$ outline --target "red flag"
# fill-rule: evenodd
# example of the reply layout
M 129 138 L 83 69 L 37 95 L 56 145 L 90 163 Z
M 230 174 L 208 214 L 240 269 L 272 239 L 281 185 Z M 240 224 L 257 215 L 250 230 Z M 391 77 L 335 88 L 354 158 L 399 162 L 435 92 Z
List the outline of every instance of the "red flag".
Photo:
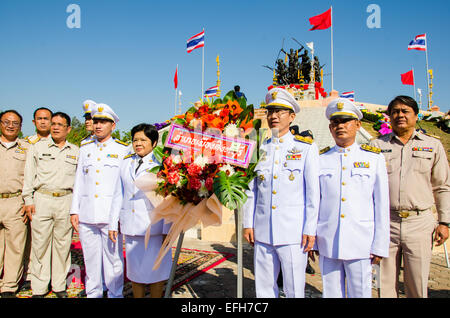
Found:
M 328 29 L 332 24 L 332 10 L 330 7 L 330 9 L 323 13 L 316 16 L 310 18 L 309 21 L 312 26 L 313 24 L 313 26 L 310 30 L 310 31 L 315 30 L 319 30 Z
M 410 71 L 406 73 L 402 74 L 401 73 L 401 78 L 402 84 L 407 85 L 414 85 L 414 75 L 413 70 Z
M 174 81 L 175 89 L 177 89 L 178 83 L 178 66 L 177 66 L 175 74 Z

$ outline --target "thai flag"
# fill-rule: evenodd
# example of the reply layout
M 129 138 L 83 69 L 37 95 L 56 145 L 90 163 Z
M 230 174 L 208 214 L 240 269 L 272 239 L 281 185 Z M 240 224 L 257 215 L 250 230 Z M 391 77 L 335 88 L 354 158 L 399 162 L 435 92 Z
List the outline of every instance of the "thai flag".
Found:
M 193 36 L 187 40 L 187 53 L 189 53 L 198 48 L 203 47 L 204 47 L 204 29 L 202 32 Z
M 209 88 L 205 91 L 204 96 L 206 97 L 210 97 L 217 96 L 218 88 L 218 86 L 214 86 L 214 87 Z
M 353 102 L 355 101 L 354 96 L 354 91 L 348 91 L 350 92 L 345 92 L 341 94 L 340 95 L 341 98 L 346 98 Z
M 408 46 L 408 50 L 415 50 L 426 51 L 427 49 L 426 38 L 426 34 L 424 34 L 416 36 L 414 40 L 410 42 Z

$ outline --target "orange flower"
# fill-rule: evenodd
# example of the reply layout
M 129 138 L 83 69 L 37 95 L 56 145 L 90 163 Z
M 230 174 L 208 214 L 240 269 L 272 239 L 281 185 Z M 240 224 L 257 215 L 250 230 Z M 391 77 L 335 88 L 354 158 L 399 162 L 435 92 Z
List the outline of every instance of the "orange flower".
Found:
M 245 119 L 244 122 L 243 120 L 239 127 L 244 129 L 246 132 L 248 128 L 249 129 L 253 128 L 253 122 L 251 119 L 249 122 L 245 123 Z
M 211 121 L 208 126 L 212 128 L 217 128 L 221 130 L 222 131 L 224 127 L 225 124 L 224 123 L 221 118 L 217 117 Z
M 237 101 L 233 101 L 229 100 L 227 103 L 228 107 L 229 105 L 230 111 L 231 111 L 233 115 L 239 115 L 243 110 L 240 105 Z

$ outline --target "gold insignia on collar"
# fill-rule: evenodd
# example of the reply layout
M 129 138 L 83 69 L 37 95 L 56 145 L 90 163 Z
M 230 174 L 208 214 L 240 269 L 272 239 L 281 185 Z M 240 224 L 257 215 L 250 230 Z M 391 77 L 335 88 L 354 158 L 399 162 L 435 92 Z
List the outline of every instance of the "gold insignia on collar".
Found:
M 327 147 L 324 148 L 319 151 L 319 155 L 321 155 L 327 152 L 331 149 L 328 145 Z
M 381 149 L 379 148 L 370 146 L 366 144 L 362 144 L 360 148 L 363 150 L 370 152 L 376 153 L 377 154 L 381 153 Z

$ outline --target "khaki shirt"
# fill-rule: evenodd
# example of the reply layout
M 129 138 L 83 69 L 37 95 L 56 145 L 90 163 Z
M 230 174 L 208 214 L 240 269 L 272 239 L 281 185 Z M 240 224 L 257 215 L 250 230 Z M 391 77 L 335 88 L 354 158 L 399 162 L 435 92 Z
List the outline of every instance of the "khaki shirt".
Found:
M 23 186 L 25 162 L 27 150 L 30 146 L 23 140 L 17 139 L 14 145 L 7 149 L 3 142 L 0 143 L 0 194 L 12 193 L 16 193 L 22 190 Z
M 449 167 L 445 151 L 441 142 L 437 139 L 415 131 L 409 141 L 404 145 L 394 133 L 389 134 L 372 141 L 370 145 L 380 148 L 385 157 L 389 179 L 390 203 L 390 208 L 395 211 L 404 210 L 423 210 L 430 209 L 435 202 L 440 222 L 450 222 L 450 176 Z
M 48 140 L 36 143 L 31 146 L 27 154 L 27 158 L 25 166 L 25 173 L 23 191 L 23 195 L 26 205 L 33 205 L 33 200 L 34 192 L 40 189 L 52 191 L 69 190 L 73 190 L 76 169 L 78 160 L 79 148 L 75 145 L 68 142 L 61 149 L 53 142 L 53 138 Z

